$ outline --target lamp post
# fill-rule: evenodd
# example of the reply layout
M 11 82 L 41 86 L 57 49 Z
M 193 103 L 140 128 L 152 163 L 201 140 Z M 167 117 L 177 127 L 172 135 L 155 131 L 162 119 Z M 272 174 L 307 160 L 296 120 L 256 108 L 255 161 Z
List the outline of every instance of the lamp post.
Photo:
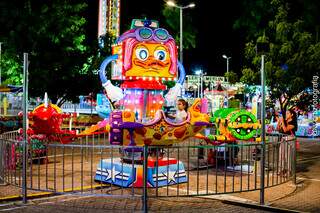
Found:
M 229 59 L 231 59 L 231 57 L 227 57 L 225 54 L 221 56 L 223 57 L 223 58 L 227 60 L 227 75 L 229 72 Z
M 2 52 L 2 42 L 0 42 L 0 86 L 2 83 L 2 78 L 1 80 L 2 75 L 1 77 L 2 72 L 1 74 L 2 70 L 2 63 L 1 59 L 3 58 L 1 58 L 2 54 L 1 56 Z
M 183 9 L 191 8 L 195 7 L 195 4 L 193 3 L 188 4 L 190 5 L 183 6 L 177 5 L 175 2 L 171 1 L 167 1 L 167 5 L 171 7 L 175 7 L 179 9 L 180 11 L 180 48 L 179 46 L 180 50 L 180 63 L 184 64 L 183 63 Z
M 265 81 L 266 83 L 265 76 L 265 58 L 270 49 L 269 43 L 266 41 L 261 41 L 263 42 L 258 42 L 256 47 L 257 53 L 261 55 L 261 93 L 262 98 L 261 103 L 261 149 L 262 149 L 261 153 L 260 184 L 260 204 L 264 206 L 265 184 L 265 142 L 266 138 L 265 119 L 265 114 L 266 116 L 265 109 L 265 98 L 266 94 L 265 89 Z M 295 159 L 295 151 L 293 154 L 293 159 Z

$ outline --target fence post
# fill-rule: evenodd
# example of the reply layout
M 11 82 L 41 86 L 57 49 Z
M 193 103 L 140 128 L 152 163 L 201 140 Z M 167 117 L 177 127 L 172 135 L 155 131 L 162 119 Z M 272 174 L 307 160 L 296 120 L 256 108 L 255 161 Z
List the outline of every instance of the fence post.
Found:
M 27 165 L 28 145 L 27 131 L 28 125 L 27 127 L 28 100 L 28 62 L 29 64 L 28 57 L 28 53 L 24 53 L 24 57 L 23 76 L 23 161 L 22 180 L 22 191 L 23 203 L 27 203 Z
M 293 154 L 291 159 L 292 161 L 291 165 L 292 165 L 293 180 L 293 184 L 297 185 L 296 184 L 296 152 L 297 154 L 296 140 L 297 140 L 296 137 L 293 141 L 293 151 L 292 149 Z
M 148 211 L 148 201 L 147 190 L 147 186 L 148 168 L 148 146 L 146 145 L 144 145 L 143 154 L 143 195 L 142 199 L 143 208 L 143 212 L 147 213 Z
M 4 184 L 4 147 L 3 149 L 4 144 L 2 136 L 0 134 L 0 185 Z
M 261 170 L 260 176 L 261 174 L 260 183 L 260 205 L 264 205 L 264 201 L 265 175 L 265 134 L 266 136 L 265 127 L 265 74 L 264 65 L 265 55 L 261 55 L 261 92 L 262 96 L 261 105 L 261 135 L 262 147 L 261 158 Z

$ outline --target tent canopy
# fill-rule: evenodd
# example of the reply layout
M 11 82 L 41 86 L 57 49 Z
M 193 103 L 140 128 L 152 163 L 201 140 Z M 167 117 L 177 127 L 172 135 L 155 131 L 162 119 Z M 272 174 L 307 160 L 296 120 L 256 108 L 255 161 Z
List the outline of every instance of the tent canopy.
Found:
M 23 90 L 22 86 L 6 85 L 0 85 L 0 92 L 3 93 L 15 93 L 22 92 Z

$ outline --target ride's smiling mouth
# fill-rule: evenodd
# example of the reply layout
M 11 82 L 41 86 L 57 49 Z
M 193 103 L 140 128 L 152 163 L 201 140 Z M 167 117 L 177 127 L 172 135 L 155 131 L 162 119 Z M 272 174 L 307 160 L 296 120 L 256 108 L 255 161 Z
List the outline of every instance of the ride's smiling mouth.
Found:
M 238 134 L 243 135 L 251 134 L 250 133 L 254 130 L 251 128 L 246 128 L 248 129 L 242 128 L 238 128 L 235 130 Z
M 158 60 L 154 59 L 150 58 L 152 59 L 147 59 L 146 61 L 142 61 L 138 59 L 134 59 L 134 61 L 133 61 L 135 65 L 143 68 L 147 70 L 153 70 L 151 71 L 163 69 L 169 65 L 169 62 L 167 61 L 163 61 L 165 62 Z
M 244 123 L 232 122 L 228 124 L 229 127 L 235 129 L 255 129 L 259 127 L 259 123 Z

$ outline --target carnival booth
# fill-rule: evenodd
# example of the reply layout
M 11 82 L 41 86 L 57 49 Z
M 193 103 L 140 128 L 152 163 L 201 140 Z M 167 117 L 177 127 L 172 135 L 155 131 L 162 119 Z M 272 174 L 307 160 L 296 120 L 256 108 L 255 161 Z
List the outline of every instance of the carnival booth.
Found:
M 18 112 L 22 110 L 22 86 L 2 85 L 0 87 L 0 133 L 8 131 L 17 129 L 22 126 L 22 120 L 21 118 L 17 116 Z
M 219 109 L 222 108 L 227 108 L 228 106 L 228 93 L 227 88 L 222 86 L 221 83 L 222 82 L 217 82 L 217 85 L 211 90 L 205 90 L 204 96 L 208 99 L 211 111 L 209 112 L 213 113 Z
M 296 136 L 307 137 L 320 137 L 320 110 L 316 110 L 313 114 L 313 112 L 311 112 L 304 116 L 299 116 L 298 119 L 298 128 L 296 132 Z

